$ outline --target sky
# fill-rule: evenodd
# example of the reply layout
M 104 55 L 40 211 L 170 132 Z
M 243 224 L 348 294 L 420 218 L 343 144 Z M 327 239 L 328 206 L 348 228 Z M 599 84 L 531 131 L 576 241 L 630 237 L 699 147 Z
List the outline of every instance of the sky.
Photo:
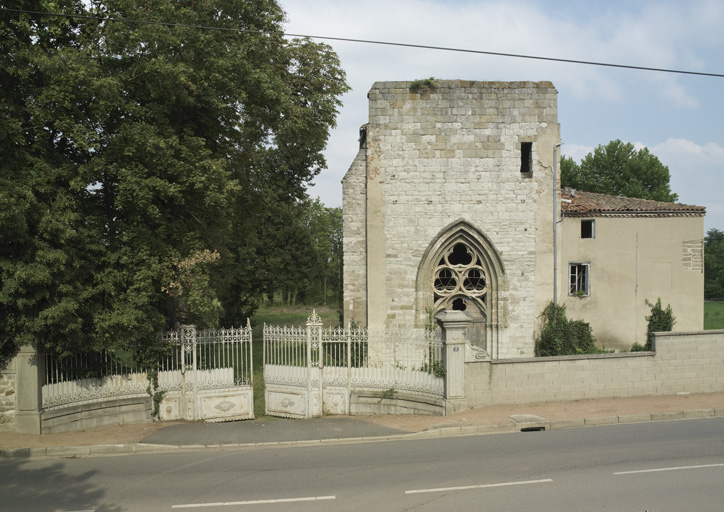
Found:
M 308 193 L 330 207 L 342 206 L 341 180 L 357 154 L 359 127 L 368 121 L 367 93 L 375 82 L 428 78 L 488 81 L 552 81 L 558 92 L 558 114 L 564 153 L 578 161 L 598 146 L 617 139 L 647 148 L 670 169 L 672 191 L 678 194 L 680 203 L 706 206 L 705 230 L 724 228 L 724 78 L 665 73 L 436 50 L 404 48 L 347 42 L 316 40 L 328 43 L 339 56 L 352 91 L 346 93 L 325 153 L 328 166 L 315 180 Z M 641 0 L 472 1 L 466 0 L 278 0 L 288 15 L 286 33 L 373 40 L 658 68 L 724 74 L 724 0 L 653 1 Z

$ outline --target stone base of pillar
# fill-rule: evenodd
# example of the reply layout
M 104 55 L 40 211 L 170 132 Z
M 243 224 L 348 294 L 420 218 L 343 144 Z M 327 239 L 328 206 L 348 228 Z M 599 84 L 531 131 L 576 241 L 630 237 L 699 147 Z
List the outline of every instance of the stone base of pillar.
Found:
M 39 412 L 17 412 L 15 416 L 15 432 L 19 433 L 40 435 L 42 432 L 40 414 Z
M 445 399 L 445 414 L 446 416 L 450 415 L 469 409 L 467 399 L 463 398 L 457 399 Z

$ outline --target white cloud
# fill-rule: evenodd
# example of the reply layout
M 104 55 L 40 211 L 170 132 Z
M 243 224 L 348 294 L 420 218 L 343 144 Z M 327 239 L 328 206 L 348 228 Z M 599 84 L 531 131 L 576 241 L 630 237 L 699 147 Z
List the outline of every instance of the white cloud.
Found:
M 576 162 L 580 162 L 585 156 L 594 151 L 595 148 L 591 146 L 578 145 L 574 144 L 564 144 L 562 147 L 562 154 L 569 157 L 573 158 Z
M 670 170 L 671 178 L 671 190 L 679 194 L 679 199 L 682 203 L 699 205 L 707 207 L 707 216 L 705 222 L 707 229 L 714 227 L 724 229 L 724 197 L 721 192 L 722 188 L 722 177 L 724 173 L 724 146 L 718 143 L 713 142 L 701 144 L 689 140 L 678 138 L 670 138 L 665 141 L 649 148 Z
M 689 159 L 693 158 L 705 162 L 707 161 L 712 164 L 720 164 L 724 163 L 724 146 L 713 142 L 702 145 L 696 143 L 685 139 L 677 138 L 669 138 L 668 140 L 653 147 L 651 151 L 657 154 L 667 155 L 673 158 L 685 159 Z
M 290 28 L 293 32 L 486 51 L 655 67 L 687 67 L 700 52 L 696 51 L 702 35 L 692 33 L 689 25 L 704 30 L 712 25 L 711 18 L 721 11 L 714 3 L 700 2 L 692 8 L 678 3 L 650 3 L 613 6 L 602 13 L 592 13 L 584 17 L 566 16 L 566 2 L 553 8 L 545 2 L 447 2 L 431 0 L 368 0 L 361 4 L 322 0 L 290 0 L 283 2 L 289 13 Z M 557 86 L 567 89 L 578 97 L 609 102 L 625 101 L 632 81 L 649 83 L 652 91 L 663 100 L 689 109 L 698 105 L 687 86 L 682 84 L 677 77 L 631 72 L 611 73 L 611 69 L 579 65 L 471 54 L 338 42 L 334 42 L 352 81 L 363 81 L 366 88 L 376 80 L 414 79 L 429 76 L 485 80 L 549 79 L 554 73 Z M 697 66 L 706 62 L 699 56 Z

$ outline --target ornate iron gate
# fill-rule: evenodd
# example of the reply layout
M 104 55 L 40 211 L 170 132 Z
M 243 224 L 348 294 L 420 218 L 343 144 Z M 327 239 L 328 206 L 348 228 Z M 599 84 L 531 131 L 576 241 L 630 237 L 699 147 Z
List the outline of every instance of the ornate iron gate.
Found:
M 159 411 L 161 419 L 180 419 L 214 421 L 249 419 L 254 418 L 252 369 L 252 340 L 251 327 L 247 321 L 247 326 L 241 328 L 196 330 L 194 326 L 183 326 L 180 330 L 167 333 L 167 338 L 172 344 L 172 354 L 164 359 L 159 376 L 159 388 L 165 392 Z
M 349 414 L 352 390 L 382 390 L 409 391 L 442 397 L 444 393 L 442 354 L 442 342 L 434 333 L 423 330 L 371 334 L 365 329 L 323 328 L 319 316 L 314 312 L 303 327 L 264 326 L 264 371 L 266 414 L 291 418 L 306 418 L 328 414 Z

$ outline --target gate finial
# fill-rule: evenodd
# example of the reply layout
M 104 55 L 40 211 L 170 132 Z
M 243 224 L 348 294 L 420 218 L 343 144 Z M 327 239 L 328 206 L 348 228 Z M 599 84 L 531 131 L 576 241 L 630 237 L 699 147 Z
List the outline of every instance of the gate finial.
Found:
M 321 317 L 316 313 L 316 309 L 317 308 L 313 309 L 312 315 L 308 318 L 307 323 L 310 324 L 318 324 L 322 323 Z

